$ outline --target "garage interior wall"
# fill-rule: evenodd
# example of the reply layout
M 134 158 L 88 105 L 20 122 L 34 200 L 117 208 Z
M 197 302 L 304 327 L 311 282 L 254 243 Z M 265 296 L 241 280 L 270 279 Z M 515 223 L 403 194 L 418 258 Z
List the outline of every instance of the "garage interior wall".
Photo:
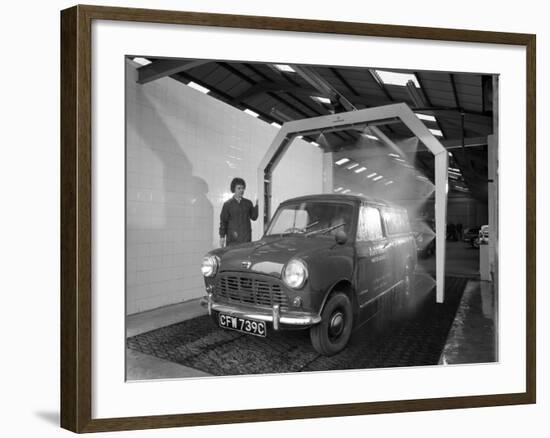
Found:
M 126 301 L 127 315 L 197 298 L 205 294 L 200 265 L 204 254 L 219 245 L 218 228 L 222 203 L 231 196 L 230 181 L 237 176 L 244 178 L 247 184 L 246 199 L 256 200 L 257 167 L 276 134 L 278 128 L 170 78 L 164 78 L 142 85 L 135 83 L 137 64 L 127 59 L 126 78 Z M 302 140 L 295 140 L 275 170 L 273 177 L 273 208 L 289 197 L 322 192 L 322 168 L 323 154 L 321 149 Z M 262 232 L 258 221 L 252 223 L 253 240 L 260 239 Z
M 479 227 L 482 225 L 488 224 L 488 208 L 487 204 L 468 196 L 448 197 L 447 214 L 447 224 L 451 223 L 456 224 L 460 223 L 463 225 L 463 229 L 471 227 Z M 429 201 L 426 205 L 426 209 L 433 208 L 433 202 Z
M 469 196 L 449 196 L 447 206 L 447 224 L 457 224 L 462 223 L 463 229 L 473 227 L 479 227 L 488 223 L 488 205 Z M 419 205 L 418 201 L 400 200 L 396 200 L 395 202 L 407 208 L 410 217 L 415 219 L 416 215 L 420 216 L 425 215 L 428 217 L 433 217 L 434 211 L 434 203 L 431 199 Z
M 487 203 L 483 203 L 474 199 L 465 197 L 449 199 L 448 206 L 448 211 L 447 215 L 448 219 L 448 223 L 452 223 L 456 224 L 461 223 L 465 227 L 478 227 L 482 225 L 488 224 L 488 208 Z

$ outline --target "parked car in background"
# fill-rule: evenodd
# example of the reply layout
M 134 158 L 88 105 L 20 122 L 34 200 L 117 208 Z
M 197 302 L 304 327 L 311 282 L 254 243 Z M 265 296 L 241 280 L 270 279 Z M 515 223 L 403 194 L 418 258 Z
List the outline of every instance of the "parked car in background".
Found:
M 374 316 L 385 307 L 389 291 L 405 299 L 413 294 L 413 277 L 417 261 L 416 244 L 405 209 L 380 201 L 358 196 L 331 194 L 323 194 L 289 199 L 280 205 L 269 224 L 263 237 L 258 241 L 212 250 L 204 258 L 202 266 L 207 296 L 201 301 L 219 327 L 261 337 L 269 336 L 270 330 L 293 329 L 308 329 L 313 349 L 324 355 L 332 355 L 344 349 L 350 338 L 352 330 Z
M 488 244 L 489 242 L 489 225 L 482 225 L 479 231 L 478 240 L 480 245 L 483 244 Z
M 478 247 L 478 246 L 477 240 L 479 236 L 480 227 L 473 227 L 469 228 L 466 228 L 464 232 L 463 239 L 463 241 L 468 243 L 473 247 Z

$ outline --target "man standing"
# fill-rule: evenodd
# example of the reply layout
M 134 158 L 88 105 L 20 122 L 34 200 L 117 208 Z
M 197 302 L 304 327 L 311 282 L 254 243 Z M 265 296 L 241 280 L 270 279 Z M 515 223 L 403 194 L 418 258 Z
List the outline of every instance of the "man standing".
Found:
M 220 225 L 219 229 L 220 243 L 220 247 L 248 242 L 251 242 L 251 227 L 250 220 L 256 221 L 258 214 L 258 202 L 257 198 L 254 207 L 251 201 L 243 197 L 246 186 L 245 181 L 241 178 L 234 178 L 230 184 L 231 192 L 235 195 L 224 203 L 220 216 Z

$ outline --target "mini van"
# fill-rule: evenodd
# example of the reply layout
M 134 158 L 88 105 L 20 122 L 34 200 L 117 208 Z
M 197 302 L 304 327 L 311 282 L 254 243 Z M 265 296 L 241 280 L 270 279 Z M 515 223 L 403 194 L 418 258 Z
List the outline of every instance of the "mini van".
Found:
M 201 301 L 220 328 L 262 337 L 268 336 L 271 330 L 294 329 L 308 329 L 312 345 L 322 355 L 333 355 L 345 348 L 353 330 L 382 310 L 387 301 L 383 298 L 390 292 L 398 293 L 405 299 L 413 293 L 413 277 L 417 261 L 417 250 L 414 235 L 411 231 L 406 210 L 386 202 L 359 196 L 332 194 L 321 194 L 290 199 L 280 204 L 261 239 L 257 241 L 213 250 L 203 258 L 202 269 L 207 295 Z

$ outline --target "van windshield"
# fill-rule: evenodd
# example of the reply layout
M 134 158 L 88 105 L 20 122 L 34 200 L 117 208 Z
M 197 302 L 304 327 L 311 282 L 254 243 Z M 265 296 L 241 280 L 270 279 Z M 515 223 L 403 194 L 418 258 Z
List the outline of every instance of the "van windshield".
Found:
M 284 234 L 290 234 L 294 233 L 312 236 L 323 235 L 333 235 L 340 230 L 342 230 L 349 234 L 351 227 L 353 215 L 353 205 L 342 203 L 310 201 L 293 204 L 286 204 L 278 209 L 265 235 Z

